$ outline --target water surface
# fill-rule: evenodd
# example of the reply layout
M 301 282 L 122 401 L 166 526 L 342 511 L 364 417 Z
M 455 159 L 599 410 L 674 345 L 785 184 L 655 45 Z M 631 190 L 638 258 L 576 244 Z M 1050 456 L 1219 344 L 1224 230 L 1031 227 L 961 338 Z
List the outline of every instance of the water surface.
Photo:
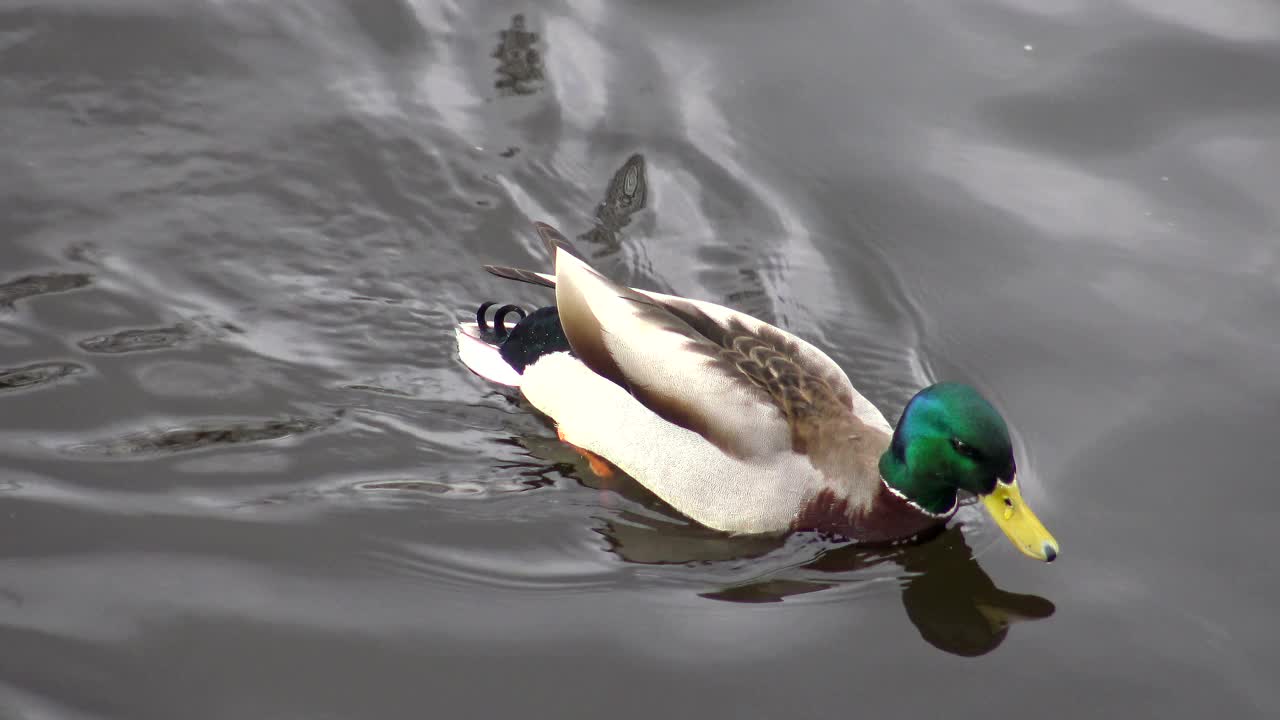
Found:
M 22 0 L 0 3 L 0 695 L 0 716 L 31 718 L 415 717 L 553 713 L 562 717 L 948 715 L 981 718 L 1018 709 L 1043 717 L 1276 717 L 1280 586 L 1273 435 L 1280 419 L 1280 82 L 1280 9 L 1261 0 L 903 3 L 561 2 Z M 892 551 L 851 548 L 817 537 L 736 541 L 690 525 L 633 483 L 596 480 L 542 419 L 456 362 L 450 328 L 485 299 L 536 305 L 549 294 L 484 275 L 481 263 L 543 267 L 531 220 L 556 223 L 621 282 L 735 305 L 824 347 L 891 419 L 919 386 L 941 378 L 972 382 L 997 403 L 1013 427 L 1026 495 L 1063 546 L 1052 566 L 1021 558 L 973 508 L 933 542 Z

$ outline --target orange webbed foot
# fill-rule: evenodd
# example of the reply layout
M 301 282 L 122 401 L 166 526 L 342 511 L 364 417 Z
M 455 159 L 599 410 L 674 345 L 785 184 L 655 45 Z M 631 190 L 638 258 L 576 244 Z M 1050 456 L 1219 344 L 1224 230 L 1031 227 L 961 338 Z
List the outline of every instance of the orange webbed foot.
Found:
M 557 435 L 560 440 L 571 447 L 586 459 L 591 470 L 595 475 L 603 479 L 611 479 L 615 474 L 615 469 L 613 465 L 603 458 L 589 451 L 575 445 L 567 440 L 562 430 L 557 425 Z

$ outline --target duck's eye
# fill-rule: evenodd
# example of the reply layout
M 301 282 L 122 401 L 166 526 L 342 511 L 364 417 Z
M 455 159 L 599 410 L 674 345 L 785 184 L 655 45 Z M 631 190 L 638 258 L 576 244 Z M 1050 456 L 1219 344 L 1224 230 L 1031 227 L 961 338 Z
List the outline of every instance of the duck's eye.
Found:
M 951 443 L 956 452 L 962 456 L 977 461 L 982 459 L 982 453 L 977 448 L 964 442 L 957 438 L 952 438 Z

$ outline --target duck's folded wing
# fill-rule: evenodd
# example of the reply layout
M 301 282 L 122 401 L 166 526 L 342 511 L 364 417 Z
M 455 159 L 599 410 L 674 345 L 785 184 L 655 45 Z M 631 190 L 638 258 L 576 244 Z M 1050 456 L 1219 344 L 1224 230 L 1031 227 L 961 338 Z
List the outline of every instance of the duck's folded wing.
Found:
M 717 325 L 727 328 L 741 327 L 737 335 L 767 339 L 774 348 L 783 348 L 783 354 L 792 360 L 802 375 L 819 380 L 829 389 L 828 397 L 836 399 L 840 407 L 851 407 L 854 415 L 863 423 L 876 430 L 892 435 L 893 430 L 878 408 L 856 390 L 846 374 L 833 360 L 818 348 L 796 336 L 744 313 L 713 303 L 663 294 L 645 290 L 637 291 L 655 300 L 677 316 L 685 318 L 692 326 Z
M 715 305 L 633 290 L 612 282 L 565 249 L 556 250 L 556 294 L 562 326 L 575 354 L 593 371 L 628 390 L 640 402 L 667 421 L 697 433 L 730 455 L 743 458 L 790 450 L 805 453 L 818 428 L 855 422 L 855 400 L 866 403 L 852 388 L 843 372 L 819 350 L 771 325 Z

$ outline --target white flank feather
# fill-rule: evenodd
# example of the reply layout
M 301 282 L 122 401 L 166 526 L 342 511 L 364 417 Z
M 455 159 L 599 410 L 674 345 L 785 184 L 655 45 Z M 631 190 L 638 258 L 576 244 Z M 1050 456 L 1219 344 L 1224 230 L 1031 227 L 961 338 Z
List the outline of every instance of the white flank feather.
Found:
M 749 461 L 728 456 L 701 436 L 662 419 L 616 384 L 592 372 L 585 364 L 565 351 L 542 356 L 525 370 L 521 392 L 535 407 L 555 420 L 566 442 L 604 457 L 630 476 L 643 479 L 644 485 L 680 512 L 708 527 L 734 533 L 774 532 L 789 525 L 805 501 L 820 489 L 820 481 L 806 458 L 788 451 Z

